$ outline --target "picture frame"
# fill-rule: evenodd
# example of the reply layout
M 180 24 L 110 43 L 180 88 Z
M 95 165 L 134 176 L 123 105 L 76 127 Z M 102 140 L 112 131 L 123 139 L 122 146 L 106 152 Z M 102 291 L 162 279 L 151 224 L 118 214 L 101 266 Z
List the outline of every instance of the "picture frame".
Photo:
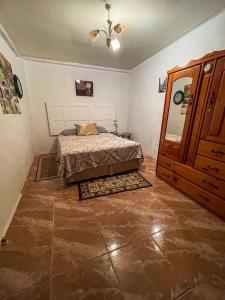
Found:
M 76 96 L 80 96 L 93 97 L 93 81 L 79 80 L 75 80 Z
M 158 93 L 164 93 L 166 92 L 167 84 L 167 76 L 161 76 L 163 77 L 159 77 L 159 80 Z
M 1 107 L 4 115 L 5 114 L 21 114 L 20 106 L 19 102 L 19 98 L 17 94 L 13 78 L 13 72 L 11 64 L 3 55 L 4 54 L 0 53 L 0 93 L 1 93 L 0 97 Z

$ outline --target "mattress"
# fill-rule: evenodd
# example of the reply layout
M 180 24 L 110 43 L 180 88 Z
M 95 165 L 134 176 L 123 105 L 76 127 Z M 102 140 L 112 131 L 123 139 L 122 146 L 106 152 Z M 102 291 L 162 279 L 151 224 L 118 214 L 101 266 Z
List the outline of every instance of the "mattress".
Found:
M 140 143 L 122 138 L 109 133 L 102 133 L 98 135 L 82 136 L 71 135 L 73 136 L 67 136 L 59 135 L 57 143 L 57 156 L 59 163 L 59 172 L 67 181 L 75 175 L 91 169 L 111 165 L 117 165 L 120 163 L 136 160 L 140 163 L 143 162 L 143 157 Z

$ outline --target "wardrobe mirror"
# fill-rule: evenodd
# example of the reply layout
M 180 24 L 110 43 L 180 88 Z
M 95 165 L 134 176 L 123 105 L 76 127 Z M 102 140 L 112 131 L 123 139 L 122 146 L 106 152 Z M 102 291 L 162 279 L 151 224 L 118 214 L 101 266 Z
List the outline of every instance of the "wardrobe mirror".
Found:
M 169 140 L 177 143 L 181 143 L 182 137 L 185 121 L 187 108 L 188 108 L 188 104 L 191 98 L 191 91 L 192 77 L 185 77 L 177 79 L 173 82 L 171 90 L 171 94 L 169 111 L 167 125 L 165 140 Z

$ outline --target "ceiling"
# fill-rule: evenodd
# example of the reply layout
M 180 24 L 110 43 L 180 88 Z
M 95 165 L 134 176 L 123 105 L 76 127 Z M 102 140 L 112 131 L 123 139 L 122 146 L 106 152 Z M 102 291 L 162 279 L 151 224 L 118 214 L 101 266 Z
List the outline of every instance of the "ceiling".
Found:
M 126 29 L 118 38 L 121 44 L 121 48 L 116 51 L 107 48 L 105 44 L 105 39 L 103 36 L 93 44 L 90 40 L 89 32 L 106 24 L 107 12 L 104 7 L 104 0 L 37 0 L 0 0 L 0 21 L 3 25 L 19 51 L 23 56 L 79 63 L 129 69 L 133 67 L 176 39 L 225 8 L 225 0 L 112 0 L 108 2 L 112 5 L 111 14 L 111 18 L 114 24 L 121 22 L 126 25 Z

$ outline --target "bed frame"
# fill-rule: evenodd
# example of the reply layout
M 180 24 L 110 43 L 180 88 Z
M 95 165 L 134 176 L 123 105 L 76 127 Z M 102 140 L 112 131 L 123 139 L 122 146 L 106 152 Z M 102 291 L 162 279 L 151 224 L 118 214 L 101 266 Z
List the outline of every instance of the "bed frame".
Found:
M 79 173 L 74 174 L 68 179 L 70 180 L 64 179 L 64 182 L 66 185 L 70 183 L 75 182 L 83 181 L 88 179 L 106 176 L 113 175 L 126 172 L 132 170 L 136 170 L 140 168 L 141 164 L 139 159 L 135 159 L 127 161 L 126 161 L 114 164 L 98 167 L 85 170 Z

